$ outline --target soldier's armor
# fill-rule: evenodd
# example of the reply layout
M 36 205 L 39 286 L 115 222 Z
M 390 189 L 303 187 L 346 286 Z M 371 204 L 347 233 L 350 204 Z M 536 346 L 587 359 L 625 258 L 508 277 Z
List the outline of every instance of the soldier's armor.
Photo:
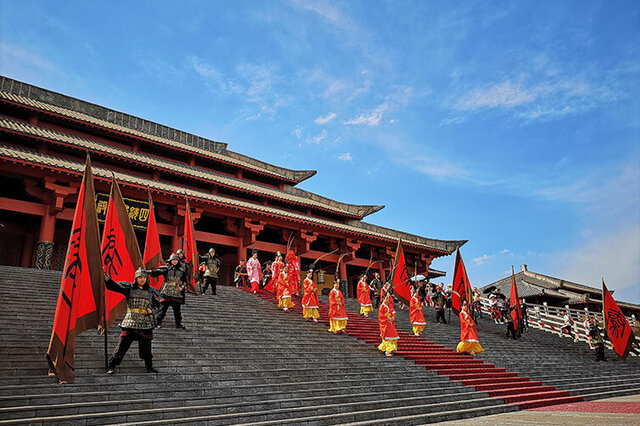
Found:
M 167 296 L 177 298 L 182 298 L 183 296 L 182 292 L 184 272 L 179 266 L 174 268 L 170 267 L 167 271 L 167 273 L 161 288 L 161 294 Z
M 218 272 L 221 262 L 215 257 L 207 256 L 206 263 L 205 262 L 206 267 L 206 271 L 204 272 L 204 276 L 207 277 L 218 278 L 217 272 Z
M 131 288 L 127 301 L 127 312 L 120 326 L 120 327 L 133 329 L 144 330 L 152 329 L 155 327 L 153 314 L 149 314 L 147 309 L 152 307 L 152 300 L 153 296 L 151 292 L 143 288 L 135 287 L 137 288 Z

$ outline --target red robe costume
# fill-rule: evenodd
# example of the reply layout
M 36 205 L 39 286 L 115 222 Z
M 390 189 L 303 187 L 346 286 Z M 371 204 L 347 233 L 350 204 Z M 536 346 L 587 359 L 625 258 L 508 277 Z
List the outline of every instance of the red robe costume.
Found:
M 319 317 L 319 302 L 317 294 L 317 286 L 311 278 L 305 278 L 303 285 L 304 295 L 302 299 L 303 316 L 306 320 L 311 319 L 317 320 Z
M 272 277 L 267 286 L 263 289 L 270 292 L 276 292 L 278 277 L 284 266 L 283 262 L 279 260 L 272 262 L 271 268 L 272 272 Z
M 378 317 L 381 337 L 382 341 L 378 348 L 379 350 L 384 351 L 386 355 L 390 355 L 392 352 L 397 350 L 397 342 L 399 338 L 395 325 L 395 311 L 392 305 L 390 306 L 384 303 L 379 306 Z
M 366 282 L 362 279 L 358 282 L 357 289 L 357 298 L 360 305 L 361 306 L 360 313 L 362 315 L 368 316 L 370 312 L 373 312 L 373 308 L 370 297 L 370 289 Z
M 346 312 L 344 298 L 342 293 L 340 290 L 333 288 L 329 294 L 329 309 L 330 327 L 329 331 L 334 333 L 343 332 L 346 328 L 348 318 Z
M 287 310 L 295 306 L 291 299 L 291 292 L 288 284 L 285 277 L 284 270 L 278 275 L 277 288 L 277 295 L 279 300 L 278 307 L 284 308 L 282 310 Z
M 479 353 L 483 353 L 484 351 L 478 340 L 478 336 L 475 323 L 472 317 L 464 310 L 460 312 L 459 316 L 461 328 L 461 333 L 460 342 L 457 346 L 456 351 L 459 352 L 474 354 Z
M 287 278 L 290 290 L 292 294 L 299 294 L 300 290 L 300 265 L 294 252 L 291 248 L 287 254 L 285 259 L 286 263 L 287 274 Z
M 426 324 L 423 312 L 423 308 L 422 304 L 419 299 L 417 293 L 411 298 L 410 305 L 410 321 L 413 327 L 414 335 L 420 335 L 424 328 L 425 328 Z

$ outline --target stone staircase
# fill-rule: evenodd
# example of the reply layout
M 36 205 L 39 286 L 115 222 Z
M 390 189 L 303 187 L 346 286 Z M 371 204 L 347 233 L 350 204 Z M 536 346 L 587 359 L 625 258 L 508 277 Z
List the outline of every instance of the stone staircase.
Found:
M 76 340 L 76 379 L 73 384 L 57 385 L 55 377 L 49 377 L 44 356 L 50 335 L 61 273 L 2 266 L 0 271 L 0 337 L 0 424 L 115 424 L 119 423 L 260 424 L 312 423 L 320 424 L 367 423 L 374 421 L 412 424 L 449 420 L 512 411 L 517 407 L 400 358 L 385 358 L 374 346 L 350 336 L 329 334 L 324 324 L 305 323 L 296 313 L 282 313 L 273 303 L 234 288 L 219 287 L 218 296 L 188 296 L 183 315 L 187 331 L 171 327 L 171 317 L 165 318 L 165 327 L 155 332 L 153 347 L 155 365 L 160 374 L 146 374 L 134 344 L 114 376 L 104 374 L 104 339 L 91 330 L 84 333 Z M 109 351 L 114 350 L 119 329 L 111 328 L 109 335 Z
M 548 396 L 558 391 L 565 391 L 571 396 L 581 396 L 585 401 L 627 395 L 640 394 L 640 359 L 631 356 L 625 361 L 618 360 L 614 352 L 606 349 L 607 362 L 595 362 L 595 356 L 586 343 L 575 343 L 571 340 L 542 330 L 529 328 L 519 340 L 505 339 L 505 326 L 496 324 L 486 316 L 479 319 L 477 327 L 480 341 L 486 352 L 478 355 L 474 359 L 498 367 L 505 368 L 507 372 L 517 372 L 519 376 L 526 376 L 530 381 L 514 379 L 488 380 L 461 379 L 464 384 L 474 385 L 477 390 L 488 392 L 493 396 L 507 396 L 504 401 L 509 403 L 516 402 L 523 408 L 530 408 L 540 405 L 541 401 L 527 403 L 522 399 L 515 401 L 508 396 L 521 387 L 521 391 L 534 393 L 549 392 Z M 435 323 L 435 309 L 425 307 L 426 326 L 421 339 L 440 343 L 450 348 L 455 348 L 460 339 L 460 328 L 458 318 L 453 312 L 450 317 L 451 323 L 446 325 Z M 396 303 L 397 319 L 396 323 L 398 331 L 405 330 L 408 335 L 411 331 L 408 309 L 402 311 Z M 448 375 L 454 379 L 461 380 L 448 372 L 449 366 L 437 366 L 438 373 Z M 360 310 L 356 300 L 348 299 L 347 308 L 352 311 Z M 372 315 L 377 317 L 377 309 Z M 410 335 L 411 340 L 416 338 Z
M 44 355 L 48 345 L 61 273 L 0 266 L 0 402 L 0 424 L 118 424 L 188 423 L 193 424 L 368 424 L 377 423 L 416 424 L 459 419 L 518 410 L 527 402 L 556 403 L 574 397 L 597 398 L 638 392 L 639 363 L 594 363 L 588 347 L 582 348 L 543 332 L 530 331 L 519 341 L 506 341 L 492 322 L 480 321 L 480 338 L 487 352 L 476 359 L 450 351 L 458 342 L 459 328 L 453 316 L 451 325 L 433 325 L 434 312 L 427 311 L 426 338 L 414 338 L 403 332 L 400 346 L 403 356 L 386 358 L 376 348 L 375 336 L 377 323 L 350 312 L 349 331 L 360 335 L 330 335 L 325 324 L 305 323 L 296 311 L 301 309 L 299 299 L 293 312 L 285 313 L 277 309 L 270 294 L 259 297 L 234 288 L 219 287 L 218 296 L 188 296 L 183 312 L 186 331 L 172 328 L 171 312 L 153 341 L 155 374 L 146 374 L 134 344 L 114 376 L 104 374 L 104 339 L 91 330 L 84 333 L 76 340 L 76 379 L 74 384 L 57 385 L 55 377 L 48 377 Z M 407 311 L 399 311 L 398 330 L 409 330 Z M 113 327 L 109 334 L 109 352 L 113 351 L 120 331 Z M 358 304 L 349 299 L 348 306 L 354 312 Z M 326 321 L 326 307 L 323 303 L 321 319 Z M 467 377 L 470 371 L 482 376 Z

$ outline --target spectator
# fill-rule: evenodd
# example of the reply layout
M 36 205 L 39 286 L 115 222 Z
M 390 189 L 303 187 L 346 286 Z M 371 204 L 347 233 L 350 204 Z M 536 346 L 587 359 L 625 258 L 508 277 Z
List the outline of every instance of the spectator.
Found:
M 563 333 L 567 333 L 570 337 L 574 338 L 574 342 L 578 340 L 574 337 L 573 330 L 573 326 L 574 322 L 570 315 L 569 315 L 568 311 L 563 311 L 563 325 L 561 328 L 563 331 Z
M 476 317 L 477 319 L 482 318 L 482 314 L 481 303 L 480 301 L 481 295 L 477 287 L 473 289 L 473 300 L 474 308 L 476 312 Z

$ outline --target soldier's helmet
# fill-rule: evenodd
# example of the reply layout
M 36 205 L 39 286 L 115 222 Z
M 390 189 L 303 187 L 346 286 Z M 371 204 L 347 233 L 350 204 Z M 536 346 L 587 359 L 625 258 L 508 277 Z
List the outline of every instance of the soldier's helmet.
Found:
M 210 248 L 209 251 L 209 253 L 215 253 L 215 249 L 214 248 Z
M 178 249 L 176 252 L 177 255 L 184 254 L 184 251 L 182 249 Z
M 138 277 L 143 277 L 147 278 L 148 277 L 148 273 L 147 272 L 144 268 L 141 267 L 137 269 L 135 273 L 135 279 L 140 278 Z
M 178 254 L 174 253 L 170 255 L 169 259 L 170 261 L 175 260 L 180 260 Z

